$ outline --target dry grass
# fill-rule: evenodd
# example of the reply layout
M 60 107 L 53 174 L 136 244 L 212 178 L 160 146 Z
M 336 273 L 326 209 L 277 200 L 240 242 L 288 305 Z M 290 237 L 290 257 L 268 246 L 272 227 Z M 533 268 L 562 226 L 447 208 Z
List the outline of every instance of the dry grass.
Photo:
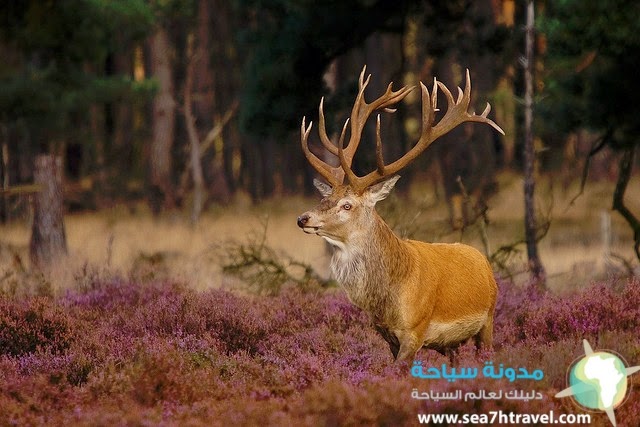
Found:
M 310 265 L 322 276 L 328 276 L 328 255 L 322 239 L 302 234 L 294 223 L 297 215 L 315 205 L 318 200 L 292 197 L 270 201 L 254 207 L 241 200 L 225 208 L 216 208 L 207 212 L 196 226 L 192 226 L 185 215 L 176 213 L 154 220 L 142 205 L 133 213 L 121 205 L 101 212 L 68 215 L 65 219 L 69 250 L 69 258 L 54 268 L 52 284 L 54 290 L 67 288 L 78 272 L 89 269 L 114 271 L 139 277 L 169 277 L 183 281 L 198 289 L 224 286 L 234 279 L 223 276 L 220 267 L 220 251 L 229 240 L 239 243 L 249 242 L 266 227 L 265 244 L 296 260 Z M 571 206 L 568 201 L 578 192 L 577 186 L 564 190 L 553 187 L 547 178 L 538 185 L 540 212 L 550 212 L 552 224 L 548 234 L 541 243 L 540 250 L 553 289 L 571 289 L 625 270 L 618 257 L 625 259 L 637 269 L 638 263 L 633 257 L 631 232 L 617 213 L 611 213 L 614 258 L 604 259 L 600 217 L 609 210 L 613 183 L 590 183 L 584 195 Z M 412 190 L 408 201 L 397 197 L 382 203 L 381 210 L 400 233 L 431 241 L 462 241 L 481 247 L 477 226 L 471 227 L 462 233 L 451 231 L 446 204 L 438 200 L 432 186 L 416 184 Z M 518 176 L 506 174 L 500 177 L 500 192 L 490 200 L 488 214 L 491 221 L 487 230 L 491 251 L 523 238 L 522 182 Z M 0 228 L 0 280 L 15 264 L 15 255 L 27 261 L 30 230 L 28 224 L 15 222 Z M 636 176 L 629 186 L 626 203 L 636 212 L 640 212 L 640 179 Z M 516 280 L 524 280 L 525 257 L 523 251 L 509 263 Z
M 247 243 L 266 230 L 265 244 L 274 249 L 309 263 L 318 271 L 325 271 L 327 260 L 322 242 L 317 239 L 303 239 L 295 223 L 296 213 L 304 211 L 305 200 L 293 199 L 266 203 L 262 206 L 250 207 L 243 203 L 236 204 L 226 209 L 205 213 L 197 225 L 191 225 L 186 216 L 171 214 L 155 220 L 143 206 L 134 214 L 124 207 L 117 207 L 97 213 L 89 213 L 66 215 L 65 223 L 69 253 L 68 258 L 52 268 L 51 274 L 54 290 L 67 288 L 67 284 L 83 269 L 106 270 L 126 275 L 131 274 L 139 278 L 157 278 L 168 277 L 188 283 L 197 289 L 219 287 L 232 279 L 221 276 L 220 251 L 228 242 Z M 29 223 L 13 223 L 5 226 L 0 226 L 0 280 L 5 272 L 13 267 L 14 255 L 18 255 L 24 264 L 28 264 Z
M 583 195 L 571 203 L 580 188 L 576 183 L 569 188 L 562 188 L 551 178 L 546 177 L 538 186 L 538 201 L 539 211 L 550 219 L 551 226 L 547 235 L 540 243 L 539 250 L 549 278 L 549 286 L 553 289 L 571 290 L 597 280 L 605 279 L 612 275 L 628 272 L 629 263 L 638 272 L 638 262 L 632 249 L 633 237 L 630 228 L 618 213 L 610 210 L 614 184 L 609 182 L 589 183 Z M 490 208 L 489 214 L 492 220 L 494 229 L 508 228 L 510 223 L 517 236 L 523 236 L 522 219 L 524 213 L 521 178 L 507 177 L 508 182 L 501 182 L 501 192 L 489 202 Z M 640 177 L 634 177 L 627 190 L 626 201 L 632 211 L 640 215 Z M 606 257 L 602 229 L 602 216 L 609 216 L 611 223 L 610 233 L 611 244 L 609 249 L 611 256 Z M 514 237 L 508 233 L 493 232 L 489 230 L 489 236 L 495 238 L 496 244 L 503 244 Z M 521 262 L 525 261 L 523 255 Z

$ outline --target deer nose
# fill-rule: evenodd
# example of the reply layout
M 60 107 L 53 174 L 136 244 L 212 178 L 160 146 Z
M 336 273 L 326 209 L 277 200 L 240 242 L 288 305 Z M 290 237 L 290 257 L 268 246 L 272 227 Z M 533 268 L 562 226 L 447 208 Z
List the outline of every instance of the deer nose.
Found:
M 300 228 L 304 228 L 307 223 L 309 219 L 309 215 L 305 213 L 305 214 L 300 215 L 297 219 L 297 224 Z

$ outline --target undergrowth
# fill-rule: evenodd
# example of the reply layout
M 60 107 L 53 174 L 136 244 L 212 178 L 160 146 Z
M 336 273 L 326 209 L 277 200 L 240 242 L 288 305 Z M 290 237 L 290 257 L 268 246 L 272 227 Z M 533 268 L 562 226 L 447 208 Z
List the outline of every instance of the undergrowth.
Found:
M 494 410 L 524 413 L 578 413 L 582 410 L 569 400 L 552 397 L 566 386 L 566 370 L 582 352 L 582 339 L 588 339 L 594 348 L 612 349 L 623 355 L 630 365 L 640 365 L 640 281 L 596 284 L 577 294 L 561 297 L 500 282 L 500 295 L 496 311 L 495 348 L 477 353 L 471 345 L 462 346 L 455 361 L 458 366 L 482 368 L 485 361 L 545 371 L 542 381 L 523 384 L 483 379 L 456 383 L 412 378 L 408 366 L 394 365 L 386 343 L 374 331 L 367 316 L 351 304 L 341 290 L 284 286 L 277 295 L 258 295 L 219 289 L 197 291 L 176 282 L 139 283 L 129 279 L 101 277 L 58 296 L 4 296 L 0 298 L 0 425 L 353 425 L 416 425 L 418 412 L 485 413 Z M 457 401 L 421 401 L 410 398 L 413 388 L 429 391 L 535 389 L 543 394 L 543 399 L 529 402 L 509 400 Z M 626 402 L 615 411 L 620 426 L 633 426 L 640 417 L 640 395 L 638 375 L 629 378 L 635 386 Z M 418 355 L 424 366 L 440 366 L 450 360 L 433 351 L 422 350 Z M 592 412 L 593 425 L 607 425 L 606 416 Z
M 221 266 L 222 272 L 240 279 L 242 284 L 247 285 L 252 292 L 264 295 L 277 295 L 283 288 L 287 284 L 303 289 L 309 289 L 329 286 L 330 282 L 322 279 L 309 265 L 299 261 L 277 250 L 266 244 L 268 221 L 263 221 L 260 233 L 254 233 L 249 235 L 248 241 L 242 241 L 231 239 L 212 248 Z

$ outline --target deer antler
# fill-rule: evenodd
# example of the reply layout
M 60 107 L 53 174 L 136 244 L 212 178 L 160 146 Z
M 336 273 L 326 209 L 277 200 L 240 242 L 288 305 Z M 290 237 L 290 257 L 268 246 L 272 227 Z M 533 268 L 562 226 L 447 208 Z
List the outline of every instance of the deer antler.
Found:
M 364 100 L 364 91 L 370 80 L 370 75 L 364 80 L 366 65 L 360 74 L 359 83 L 359 91 L 352 109 L 351 116 L 344 124 L 337 147 L 331 141 L 326 133 L 322 99 L 319 108 L 319 134 L 322 143 L 329 152 L 338 157 L 340 165 L 336 167 L 331 166 L 321 160 L 309 150 L 307 140 L 312 124 L 307 128 L 303 117 L 301 129 L 301 142 L 304 153 L 311 165 L 334 187 L 343 184 L 345 175 L 354 191 L 360 195 L 367 188 L 404 168 L 438 138 L 465 122 L 478 122 L 488 124 L 504 135 L 504 131 L 494 122 L 487 117 L 491 109 L 489 102 L 481 115 L 468 112 L 471 94 L 471 84 L 469 70 L 466 71 L 466 82 L 464 91 L 458 87 L 458 96 L 456 101 L 445 85 L 435 79 L 431 95 L 424 84 L 420 83 L 422 98 L 422 130 L 419 140 L 405 155 L 388 165 L 384 164 L 380 127 L 380 115 L 378 115 L 376 125 L 376 169 L 363 177 L 358 177 L 351 169 L 353 158 L 361 139 L 363 129 L 367 120 L 375 110 L 383 109 L 389 112 L 396 111 L 389 107 L 401 101 L 414 87 L 403 87 L 397 91 L 393 91 L 391 82 L 384 94 L 370 104 Z M 438 87 L 440 87 L 447 99 L 448 106 L 445 114 L 434 127 Z M 351 122 L 349 142 L 346 147 L 343 147 L 346 131 Z
M 362 132 L 368 118 L 375 110 L 384 108 L 389 111 L 396 111 L 387 108 L 403 99 L 414 87 L 404 87 L 397 91 L 392 91 L 392 83 L 390 83 L 385 93 L 373 102 L 367 103 L 364 98 L 364 91 L 369 83 L 371 75 L 364 79 L 366 70 L 366 65 L 359 76 L 359 91 L 352 109 L 351 117 L 345 121 L 337 148 L 327 136 L 323 107 L 324 98 L 321 99 L 319 107 L 319 136 L 324 147 L 339 159 L 340 165 L 336 167 L 331 166 L 320 159 L 310 151 L 307 140 L 313 123 L 310 123 L 307 128 L 303 117 L 301 129 L 301 142 L 303 150 L 310 164 L 333 186 L 343 184 L 345 172 L 350 183 L 358 178 L 351 169 L 353 158 L 361 139 Z M 344 140 L 349 123 L 351 122 L 349 142 L 344 148 Z

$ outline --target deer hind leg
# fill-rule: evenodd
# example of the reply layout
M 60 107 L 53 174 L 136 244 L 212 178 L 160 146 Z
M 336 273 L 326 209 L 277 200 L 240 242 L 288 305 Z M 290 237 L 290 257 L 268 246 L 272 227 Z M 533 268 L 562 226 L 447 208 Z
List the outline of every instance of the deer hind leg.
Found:
M 459 344 L 454 346 L 450 346 L 445 349 L 444 354 L 449 360 L 450 365 L 453 366 L 457 366 L 457 357 L 459 348 Z
M 479 349 L 483 346 L 489 349 L 493 347 L 493 313 L 490 313 L 486 321 L 479 331 L 474 337 L 477 349 Z

